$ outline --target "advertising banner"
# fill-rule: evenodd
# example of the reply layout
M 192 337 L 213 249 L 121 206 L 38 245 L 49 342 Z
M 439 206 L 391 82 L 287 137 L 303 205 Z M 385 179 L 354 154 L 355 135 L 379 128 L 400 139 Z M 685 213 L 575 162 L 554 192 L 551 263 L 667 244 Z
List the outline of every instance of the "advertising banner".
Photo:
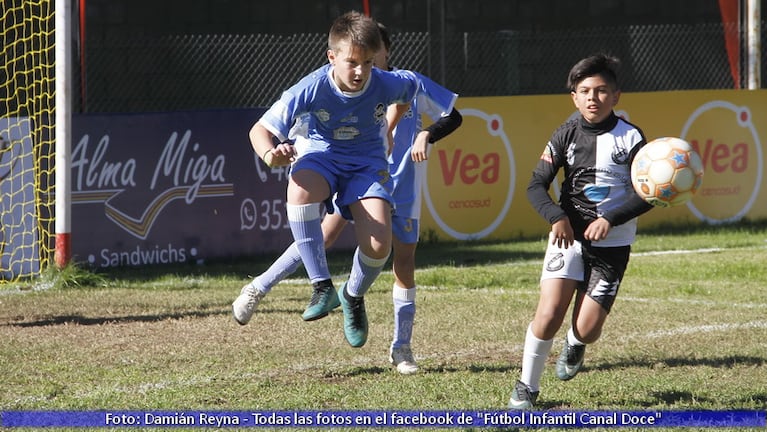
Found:
M 279 252 L 293 242 L 285 214 L 287 170 L 267 168 L 252 151 L 247 134 L 263 109 L 125 115 L 83 115 L 73 118 L 72 169 L 72 250 L 75 261 L 98 267 L 131 266 L 191 262 Z M 508 239 L 546 234 L 550 226 L 528 204 L 525 187 L 551 133 L 576 110 L 569 95 L 459 98 L 457 106 L 464 118 L 461 128 L 432 147 L 427 165 L 420 238 L 434 240 Z M 763 175 L 765 160 L 763 144 L 767 139 L 767 91 L 696 91 L 623 94 L 616 112 L 642 129 L 649 140 L 672 135 L 687 140 L 700 154 L 705 170 L 702 188 L 686 206 L 654 209 L 640 218 L 640 227 L 663 223 L 723 224 L 747 218 L 767 218 L 767 193 Z M 336 247 L 353 248 L 353 231 L 348 227 Z M 556 196 L 560 187 L 554 184 L 551 193 Z
M 533 169 L 551 135 L 575 110 L 570 95 L 560 95 L 477 98 L 459 98 L 457 107 L 464 116 L 463 125 L 455 132 L 435 145 L 429 157 L 424 204 L 428 210 L 422 213 L 422 235 L 433 239 L 503 239 L 546 234 L 550 226 L 532 209 L 527 200 L 526 189 Z M 765 160 L 763 143 L 767 141 L 767 91 L 717 90 L 622 94 L 616 113 L 639 126 L 649 140 L 665 136 L 684 138 L 699 152 L 704 164 L 703 184 L 691 202 L 679 207 L 654 209 L 640 218 L 640 227 L 663 223 L 689 223 L 718 224 L 738 221 L 744 218 L 767 218 L 767 193 L 763 175 Z M 552 185 L 552 196 L 558 195 L 559 184 Z
M 293 242 L 285 214 L 287 169 L 268 169 L 253 152 L 248 139 L 248 132 L 263 110 L 230 111 L 162 113 L 133 115 L 77 116 L 73 119 L 72 170 L 72 253 L 75 261 L 99 267 L 133 266 L 191 262 L 261 254 L 280 251 Z M 349 247 L 349 236 L 343 236 L 339 245 Z

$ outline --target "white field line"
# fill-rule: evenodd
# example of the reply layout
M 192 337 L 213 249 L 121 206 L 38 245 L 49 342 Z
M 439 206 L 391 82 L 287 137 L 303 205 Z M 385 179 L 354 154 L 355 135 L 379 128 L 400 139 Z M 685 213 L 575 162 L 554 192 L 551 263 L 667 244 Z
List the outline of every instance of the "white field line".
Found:
M 732 332 L 740 330 L 759 329 L 767 329 L 767 321 L 754 321 L 743 323 L 730 323 L 714 324 L 695 326 L 687 326 L 671 329 L 648 332 L 641 334 L 631 334 L 617 338 L 622 341 L 638 339 L 654 339 L 666 337 L 674 337 L 682 335 L 687 335 L 700 333 L 727 332 Z
M 651 298 L 623 297 L 619 295 L 617 301 L 626 302 L 650 303 L 665 302 L 677 303 L 684 305 L 692 305 L 711 306 L 724 305 L 729 307 L 745 309 L 762 309 L 767 310 L 767 304 L 759 303 L 741 303 L 719 302 L 707 300 L 699 300 L 675 298 L 667 298 L 663 299 Z
M 694 326 L 688 326 L 665 330 L 625 335 L 619 338 L 620 341 L 632 340 L 653 339 L 698 333 L 729 332 L 747 329 L 767 329 L 767 321 L 753 321 L 745 323 L 729 323 Z M 133 394 L 137 392 L 145 394 L 154 390 L 161 390 L 169 388 L 183 388 L 197 386 L 221 379 L 220 375 L 176 381 L 167 381 L 139 383 L 135 386 L 127 387 L 115 387 L 111 386 L 103 388 L 98 387 L 86 392 L 80 392 L 77 396 L 81 398 L 93 398 L 98 395 L 112 395 L 116 393 L 124 393 Z M 236 379 L 254 379 L 269 376 L 283 376 L 287 369 L 297 372 L 314 369 L 321 365 L 318 360 L 310 363 L 300 363 L 291 365 L 278 371 L 267 371 L 238 375 Z M 632 254 L 632 256 L 649 256 L 669 254 L 683 254 L 708 253 L 729 250 L 765 249 L 765 247 L 750 247 L 748 248 L 710 248 L 691 250 L 656 251 Z M 351 362 L 357 366 L 362 366 L 381 363 L 380 355 L 374 356 L 362 356 L 355 359 Z M 36 403 L 46 401 L 48 397 L 32 396 L 26 396 L 15 400 L 16 404 Z M 664 299 L 664 301 L 692 304 L 714 305 L 716 302 L 681 299 Z M 495 351 L 500 356 L 522 351 L 522 345 L 516 345 L 505 350 Z M 765 304 L 736 304 L 728 303 L 728 306 L 748 308 L 767 308 Z M 446 358 L 444 353 L 436 354 L 416 355 L 416 359 Z M 457 358 L 475 355 L 474 351 L 450 353 L 450 357 Z M 622 297 L 621 301 L 651 302 L 658 299 L 628 298 Z M 300 279 L 285 279 L 283 283 L 305 283 L 305 278 Z M 512 290 L 500 289 L 486 290 L 486 292 L 500 294 Z M 538 291 L 522 292 L 514 291 L 518 294 L 536 295 Z M 4 292 L 0 289 L 0 295 L 17 292 L 11 290 Z M 324 362 L 326 366 L 334 364 L 331 360 Z
M 718 252 L 726 250 L 735 250 L 740 248 L 732 248 L 728 249 L 720 248 L 700 248 L 702 249 L 680 250 L 675 250 L 653 251 L 633 253 L 631 255 L 632 257 L 665 255 L 678 254 L 690 254 L 707 253 Z
M 712 248 L 687 249 L 675 250 L 648 251 L 646 252 L 632 252 L 630 257 L 658 256 L 663 255 L 690 254 L 702 254 L 726 251 L 749 250 L 760 250 L 767 249 L 767 246 L 749 246 L 747 247 L 719 248 L 718 247 Z M 507 263 L 503 265 L 513 266 L 522 265 L 538 264 L 542 261 L 539 259 L 521 260 Z M 305 277 L 287 278 L 280 283 L 292 284 L 308 284 Z M 343 280 L 349 275 L 345 274 L 332 275 L 333 279 Z M 382 271 L 382 274 L 392 274 L 391 269 Z

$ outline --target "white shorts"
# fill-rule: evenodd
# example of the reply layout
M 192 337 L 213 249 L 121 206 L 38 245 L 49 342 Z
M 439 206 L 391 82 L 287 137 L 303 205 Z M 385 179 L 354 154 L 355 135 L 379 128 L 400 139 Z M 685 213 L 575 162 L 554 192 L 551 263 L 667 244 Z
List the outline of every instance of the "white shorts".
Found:
M 566 249 L 558 247 L 556 244 L 552 244 L 553 233 L 549 233 L 549 239 L 547 248 L 545 254 L 541 276 L 541 280 L 552 279 L 568 279 L 580 281 L 584 281 L 584 262 L 582 254 L 582 244 L 577 240 Z

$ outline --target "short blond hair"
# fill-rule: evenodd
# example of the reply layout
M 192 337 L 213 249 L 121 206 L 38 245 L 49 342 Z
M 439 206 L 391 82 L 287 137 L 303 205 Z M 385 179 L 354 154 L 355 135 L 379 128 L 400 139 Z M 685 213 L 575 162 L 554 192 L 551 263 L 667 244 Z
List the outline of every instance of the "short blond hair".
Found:
M 347 41 L 352 45 L 361 48 L 370 52 L 378 52 L 382 46 L 382 41 L 380 31 L 375 20 L 356 11 L 350 11 L 338 17 L 333 23 L 329 32 L 328 39 L 328 48 L 335 51 L 338 50 L 338 44 L 343 41 Z

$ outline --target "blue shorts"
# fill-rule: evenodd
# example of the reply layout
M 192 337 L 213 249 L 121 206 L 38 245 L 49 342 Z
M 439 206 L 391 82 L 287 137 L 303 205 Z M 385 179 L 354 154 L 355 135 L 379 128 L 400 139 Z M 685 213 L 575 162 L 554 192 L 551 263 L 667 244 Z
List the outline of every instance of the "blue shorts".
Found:
M 306 153 L 296 161 L 291 168 L 291 175 L 295 172 L 306 169 L 319 173 L 327 182 L 330 188 L 330 194 L 329 198 L 335 196 L 334 204 L 345 219 L 352 220 L 352 216 L 349 208 L 351 204 L 366 198 L 378 198 L 386 200 L 393 208 L 394 204 L 391 194 L 391 187 L 392 183 L 386 160 L 376 157 L 356 157 L 354 161 L 331 159 L 332 155 L 322 152 Z M 329 213 L 335 211 L 326 199 L 326 206 Z
M 418 219 L 403 217 L 394 214 L 392 218 L 392 227 L 393 235 L 401 242 L 407 244 L 414 244 L 418 242 L 419 236 L 419 221 Z

